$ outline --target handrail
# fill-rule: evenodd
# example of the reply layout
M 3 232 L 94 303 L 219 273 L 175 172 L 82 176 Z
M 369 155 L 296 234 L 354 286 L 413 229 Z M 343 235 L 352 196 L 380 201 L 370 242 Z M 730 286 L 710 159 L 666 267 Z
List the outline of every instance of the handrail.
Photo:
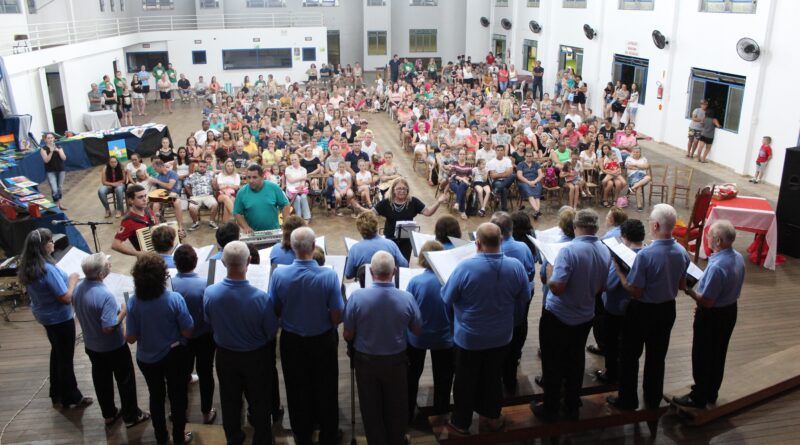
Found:
M 10 25 L 6 27 L 8 41 L 0 41 L 0 55 L 4 55 L 37 50 L 100 39 L 145 32 L 191 30 L 261 28 L 315 27 L 324 26 L 323 14 L 318 12 L 277 12 L 275 13 L 244 13 L 205 15 L 183 15 L 107 18 L 85 21 L 63 21 L 43 23 L 31 23 L 26 26 Z M 28 40 L 14 41 L 13 35 L 28 35 Z

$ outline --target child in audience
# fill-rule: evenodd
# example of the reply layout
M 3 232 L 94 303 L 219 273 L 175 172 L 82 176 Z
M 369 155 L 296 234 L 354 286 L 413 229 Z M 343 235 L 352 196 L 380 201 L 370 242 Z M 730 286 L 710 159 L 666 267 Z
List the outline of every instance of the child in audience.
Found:
M 565 161 L 562 165 L 560 177 L 564 179 L 565 185 L 569 193 L 569 201 L 568 205 L 577 210 L 580 201 L 581 179 L 579 173 L 578 175 L 571 161 Z
M 488 172 L 486 166 L 486 159 L 479 159 L 472 172 L 473 184 L 473 189 L 478 195 L 478 201 L 480 208 L 478 214 L 481 216 L 485 216 L 486 211 L 485 210 L 491 195 L 491 188 L 488 183 Z
M 363 160 L 359 160 L 358 163 L 359 170 L 356 174 L 356 179 L 357 193 L 361 198 L 362 202 L 367 208 L 371 208 L 372 204 L 370 196 L 370 192 L 373 182 L 373 176 L 369 169 L 369 163 Z
M 762 138 L 762 143 L 756 161 L 756 171 L 754 177 L 749 181 L 757 185 L 762 180 L 764 171 L 768 162 L 772 156 L 772 150 L 771 145 L 772 139 L 769 135 Z
M 334 191 L 336 214 L 338 217 L 343 215 L 339 209 L 342 204 L 343 197 L 349 205 L 354 196 L 351 185 L 352 185 L 352 176 L 346 169 L 346 162 L 340 162 L 337 167 L 337 170 L 333 177 L 334 183 Z

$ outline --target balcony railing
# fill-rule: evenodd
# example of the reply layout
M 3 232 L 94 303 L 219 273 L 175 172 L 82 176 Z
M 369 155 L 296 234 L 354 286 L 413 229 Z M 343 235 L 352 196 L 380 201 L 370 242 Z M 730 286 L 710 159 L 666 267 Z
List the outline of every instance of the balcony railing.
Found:
M 317 12 L 301 13 L 279 12 L 281 13 L 264 13 L 154 16 L 94 20 L 90 21 L 42 23 L 16 27 L 12 25 L 6 28 L 7 41 L 0 42 L 0 55 L 31 51 L 95 40 L 99 39 L 152 31 L 168 31 L 220 29 L 311 27 L 324 26 L 323 15 Z M 27 36 L 27 39 L 16 40 L 14 36 Z

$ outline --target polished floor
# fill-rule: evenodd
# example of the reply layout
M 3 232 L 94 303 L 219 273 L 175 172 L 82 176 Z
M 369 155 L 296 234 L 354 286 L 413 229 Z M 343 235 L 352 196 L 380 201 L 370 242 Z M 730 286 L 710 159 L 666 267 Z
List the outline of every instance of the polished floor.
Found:
M 29 309 L 21 308 L 11 315 L 12 322 L 0 322 L 0 426 L 4 426 L 0 443 L 74 444 L 83 443 L 155 443 L 150 424 L 127 430 L 119 424 L 108 430 L 103 427 L 99 408 L 96 404 L 83 411 L 58 411 L 51 408 L 47 394 L 49 348 L 43 328 L 33 321 Z M 738 324 L 732 338 L 728 361 L 729 369 L 800 343 L 800 304 L 797 300 L 796 284 L 800 279 L 800 261 L 790 258 L 774 272 L 748 264 L 746 282 L 740 302 Z M 800 391 L 792 391 L 704 427 L 694 428 L 683 426 L 674 416 L 662 419 L 655 443 L 787 443 L 795 441 L 800 431 Z M 679 149 L 644 141 L 645 156 L 653 163 L 685 164 L 696 168 L 692 188 L 711 183 L 739 182 L 742 195 L 761 195 L 775 202 L 778 189 L 765 185 L 754 186 L 723 168 L 712 164 L 700 165 L 686 159 Z M 691 350 L 693 303 L 681 294 L 667 362 L 666 390 L 691 384 Z M 65 203 L 71 218 L 79 220 L 103 219 L 103 212 L 96 194 L 100 179 L 100 166 L 90 170 L 68 173 Z M 154 103 L 150 105 L 147 118 L 137 118 L 137 123 L 154 121 L 168 125 L 176 146 L 200 126 L 200 110 L 194 106 L 176 103 L 176 112 L 172 115 L 159 113 Z M 311 228 L 326 236 L 330 253 L 345 254 L 342 236 L 359 238 L 351 217 L 326 216 L 316 208 Z M 649 443 L 647 428 L 628 426 L 564 437 L 566 443 Z M 529 393 L 541 390 L 532 383 L 541 368 L 535 353 L 539 311 L 531 310 L 529 317 L 530 328 L 520 371 L 520 393 Z M 340 425 L 345 432 L 344 443 L 350 440 L 350 384 L 347 358 L 340 344 Z M 396 128 L 385 115 L 367 115 L 381 148 L 400 153 Z M 433 202 L 433 191 L 419 174 L 413 171 L 409 155 L 401 152 L 396 158 L 401 170 L 410 180 L 413 194 L 428 203 Z M 113 224 L 101 227 L 98 232 L 102 250 L 111 255 L 114 270 L 127 273 L 133 263 L 132 258 L 111 252 L 110 245 L 119 220 L 110 218 Z M 75 368 L 81 390 L 93 396 L 89 360 L 79 344 L 75 353 Z M 192 234 L 185 240 L 197 247 L 213 243 L 213 230 L 205 226 Z M 218 418 L 216 428 L 204 428 L 197 438 L 199 443 L 221 443 L 221 426 Z M 431 374 L 428 366 L 421 381 L 420 404 L 430 405 Z M 190 387 L 190 422 L 200 422 L 198 388 Z M 435 443 L 433 436 L 423 428 L 411 428 L 412 443 Z M 277 443 L 292 443 L 288 415 L 275 435 Z M 555 224 L 554 207 L 546 206 L 545 216 L 537 222 L 537 228 L 547 228 Z M 136 371 L 140 406 L 147 407 L 147 391 L 142 376 Z M 752 239 L 752 235 L 741 233 L 735 247 L 742 252 Z M 431 233 L 436 218 L 419 217 L 423 231 Z M 489 216 L 461 222 L 465 234 Z M 360 444 L 365 444 L 360 416 L 356 410 L 356 436 Z M 587 355 L 587 371 L 602 365 L 595 357 Z M 629 208 L 630 217 L 646 219 L 646 214 Z M 680 204 L 677 209 L 685 218 L 689 211 Z M 435 216 L 450 213 L 450 209 L 440 208 Z M 534 306 L 542 301 L 537 289 Z M 84 230 L 84 235 L 91 246 L 91 234 Z

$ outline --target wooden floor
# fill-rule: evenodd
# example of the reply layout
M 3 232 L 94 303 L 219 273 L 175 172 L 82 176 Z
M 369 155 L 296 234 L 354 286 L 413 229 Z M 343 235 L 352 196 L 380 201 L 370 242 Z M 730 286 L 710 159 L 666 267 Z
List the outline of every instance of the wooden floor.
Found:
M 47 394 L 49 348 L 43 328 L 33 321 L 29 309 L 23 308 L 12 315 L 12 323 L 0 322 L 0 427 L 6 426 L 0 444 L 154 443 L 150 424 L 127 430 L 119 424 L 108 432 L 103 426 L 99 408 L 96 404 L 82 412 L 63 412 L 52 409 Z M 734 332 L 728 357 L 728 369 L 736 367 L 800 343 L 800 306 L 797 289 L 800 278 L 800 260 L 790 259 L 772 272 L 747 263 L 747 276 L 739 310 L 739 320 Z M 796 441 L 800 431 L 800 390 L 778 396 L 757 406 L 703 427 L 685 427 L 673 416 L 662 419 L 656 443 L 788 443 Z M 678 301 L 678 312 L 668 356 L 665 391 L 691 384 L 691 326 L 694 306 L 689 298 L 681 295 Z M 99 167 L 90 170 L 68 173 L 64 204 L 69 207 L 68 215 L 74 219 L 102 219 L 102 211 L 96 196 L 100 172 Z M 198 108 L 176 104 L 177 112 L 172 115 L 157 114 L 152 104 L 148 120 L 136 119 L 138 123 L 152 121 L 168 124 L 176 146 L 199 127 L 200 113 Z M 566 438 L 566 443 L 637 443 L 649 441 L 646 427 L 642 425 L 576 434 Z M 318 210 L 310 227 L 328 236 L 328 246 L 333 254 L 345 254 L 341 236 L 358 237 L 351 217 L 323 217 Z M 532 379 L 540 370 L 540 363 L 536 356 L 539 310 L 530 310 L 530 327 L 520 372 L 520 388 L 522 392 L 539 391 Z M 345 433 L 345 442 L 350 440 L 350 389 L 348 365 L 342 342 L 340 346 L 340 424 Z M 367 115 L 380 146 L 398 153 L 397 130 L 384 115 Z M 433 202 L 433 192 L 419 175 L 412 172 L 408 154 L 395 156 L 402 170 L 411 180 L 412 192 L 425 202 Z M 133 260 L 110 251 L 111 240 L 117 228 L 118 219 L 114 224 L 99 229 L 101 248 L 111 254 L 114 270 L 128 272 Z M 644 142 L 645 154 L 652 162 L 687 163 L 679 150 L 659 144 Z M 89 361 L 81 344 L 75 351 L 75 369 L 80 388 L 86 395 L 93 395 Z M 731 174 L 721 167 L 705 163 L 703 172 L 696 172 L 693 186 L 731 181 Z M 213 243 L 213 230 L 204 227 L 189 235 L 188 242 L 198 246 Z M 777 195 L 776 187 L 742 185 L 742 194 L 759 194 L 774 201 Z M 421 381 L 420 405 L 430 405 L 431 374 L 428 366 Z M 190 387 L 190 422 L 200 422 L 198 389 Z M 435 443 L 430 431 L 411 429 L 413 443 Z M 138 394 L 141 407 L 147 409 L 147 389 L 137 369 Z M 741 232 L 735 247 L 743 252 L 753 237 Z M 471 230 L 488 218 L 472 218 L 462 225 L 464 231 Z M 356 415 L 356 434 L 360 444 L 366 444 L 360 417 Z M 536 224 L 540 228 L 549 228 L 556 219 L 549 213 Z M 431 233 L 435 219 L 421 217 L 420 222 L 424 231 Z M 290 432 L 277 431 L 277 443 L 292 443 Z M 590 355 L 587 359 L 587 373 L 602 364 Z M 220 426 L 212 438 L 200 434 L 203 443 L 215 443 Z M 628 209 L 630 217 L 646 218 L 646 214 Z M 532 307 L 542 304 L 539 287 Z M 678 210 L 685 217 L 688 210 L 679 205 Z M 449 209 L 439 209 L 438 215 L 449 213 Z M 743 178 L 735 177 L 734 182 L 747 183 Z M 91 234 L 83 232 L 91 246 Z M 287 415 L 282 427 L 289 428 Z M 9 425 L 9 420 L 24 407 Z M 214 404 L 219 411 L 218 396 Z

